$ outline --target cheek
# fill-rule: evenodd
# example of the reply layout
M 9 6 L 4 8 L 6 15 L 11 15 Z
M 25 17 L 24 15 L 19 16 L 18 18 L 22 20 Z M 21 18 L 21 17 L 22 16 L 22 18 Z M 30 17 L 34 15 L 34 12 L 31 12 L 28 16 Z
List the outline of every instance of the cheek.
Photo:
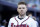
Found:
M 18 10 L 18 13 L 20 13 L 20 10 Z
M 25 12 L 27 12 L 27 9 L 25 9 Z
M 17 11 L 19 12 L 21 10 L 18 9 Z
M 25 8 L 24 12 L 28 11 L 26 10 Z

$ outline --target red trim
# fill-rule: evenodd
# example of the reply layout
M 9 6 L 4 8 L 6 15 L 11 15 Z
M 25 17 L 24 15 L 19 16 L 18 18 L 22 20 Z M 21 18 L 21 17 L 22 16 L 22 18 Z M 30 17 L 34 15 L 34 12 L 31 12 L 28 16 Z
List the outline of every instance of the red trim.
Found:
M 14 19 L 18 22 L 16 19 L 16 18 Z
M 17 21 L 17 26 L 19 24 L 18 20 L 16 20 L 16 18 L 14 19 Z
M 28 18 L 21 23 L 21 24 L 30 18 L 28 16 Z M 17 21 L 17 25 L 19 23 L 18 20 L 16 20 L 16 18 L 14 19 Z
M 30 18 L 28 16 L 28 18 L 21 23 L 21 24 Z

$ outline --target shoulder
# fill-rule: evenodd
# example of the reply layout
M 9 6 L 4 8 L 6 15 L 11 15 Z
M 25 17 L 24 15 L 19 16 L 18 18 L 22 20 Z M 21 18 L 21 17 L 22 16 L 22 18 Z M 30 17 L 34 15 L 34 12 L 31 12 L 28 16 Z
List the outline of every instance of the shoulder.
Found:
M 34 21 L 34 19 L 29 16 L 25 16 L 28 18 L 30 19 L 28 20 Z
M 31 19 L 30 17 L 31 23 L 35 23 L 35 21 L 32 17 Z
M 17 16 L 10 18 L 10 21 L 15 21 L 15 19 Z
M 11 18 L 10 19 L 10 20 L 14 20 L 14 17 L 13 17 Z
M 27 20 L 31 22 L 30 23 L 36 22 L 35 21 L 35 20 L 29 16 L 26 16 L 30 19 Z
M 33 20 L 35 19 L 30 18 L 31 22 L 31 24 L 37 24 L 37 21 Z

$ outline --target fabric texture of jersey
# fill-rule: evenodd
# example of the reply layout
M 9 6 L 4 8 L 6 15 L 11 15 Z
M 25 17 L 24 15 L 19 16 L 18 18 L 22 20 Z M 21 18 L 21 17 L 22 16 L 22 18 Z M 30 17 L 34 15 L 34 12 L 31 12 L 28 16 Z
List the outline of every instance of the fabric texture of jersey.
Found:
M 27 16 L 25 16 L 22 20 L 18 19 L 18 16 L 14 17 L 12 17 L 9 22 L 8 27 L 37 27 L 37 25 L 35 21 L 36 20 L 34 20 L 31 18 Z

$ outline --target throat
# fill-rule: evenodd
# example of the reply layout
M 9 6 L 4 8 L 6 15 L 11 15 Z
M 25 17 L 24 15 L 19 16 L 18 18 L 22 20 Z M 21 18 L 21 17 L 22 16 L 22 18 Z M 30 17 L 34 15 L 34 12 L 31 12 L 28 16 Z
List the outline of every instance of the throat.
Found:
M 19 19 L 21 20 L 25 18 L 26 16 L 27 15 L 22 15 L 24 16 L 19 15 L 18 18 Z
M 24 15 L 19 15 L 19 18 L 25 18 L 26 14 Z
M 22 20 L 24 18 L 19 18 L 19 17 L 18 15 L 18 19 Z

